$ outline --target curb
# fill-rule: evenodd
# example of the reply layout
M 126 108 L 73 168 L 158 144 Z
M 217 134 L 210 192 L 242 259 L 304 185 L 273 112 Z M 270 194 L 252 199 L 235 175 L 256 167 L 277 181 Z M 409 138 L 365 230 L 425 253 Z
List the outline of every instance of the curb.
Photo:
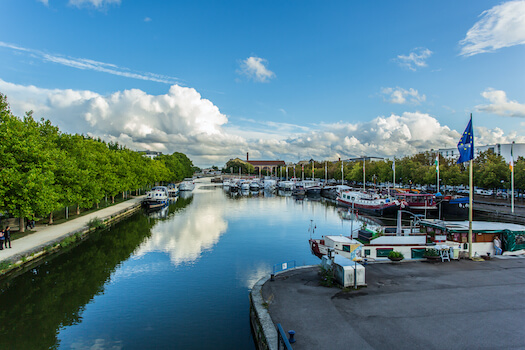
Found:
M 262 287 L 271 277 L 263 277 L 254 284 L 250 293 L 250 319 L 252 328 L 254 335 L 254 341 L 257 349 L 274 350 L 278 350 L 278 337 L 276 327 L 272 320 L 268 309 L 263 306 L 266 302 L 262 295 Z M 274 275 L 276 276 L 286 272 L 309 268 L 315 267 L 319 265 L 307 265 L 293 268 L 278 272 Z

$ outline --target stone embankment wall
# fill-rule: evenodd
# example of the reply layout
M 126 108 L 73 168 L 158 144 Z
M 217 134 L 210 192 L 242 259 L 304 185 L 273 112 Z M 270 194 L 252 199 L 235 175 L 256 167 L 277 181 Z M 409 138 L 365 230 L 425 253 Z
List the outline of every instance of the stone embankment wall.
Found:
M 69 237 L 76 235 L 79 236 L 78 242 L 88 237 L 89 233 L 94 231 L 98 228 L 90 227 L 86 225 L 79 229 L 68 232 L 54 240 L 32 248 L 10 258 L 11 264 L 8 266 L 4 266 L 1 268 L 0 275 L 4 275 L 15 273 L 22 270 L 27 266 L 36 263 L 46 256 L 56 253 L 62 249 L 60 243 Z M 141 204 L 139 200 L 135 205 L 119 211 L 100 219 L 104 223 L 105 227 L 108 227 L 115 223 L 125 219 L 141 209 Z

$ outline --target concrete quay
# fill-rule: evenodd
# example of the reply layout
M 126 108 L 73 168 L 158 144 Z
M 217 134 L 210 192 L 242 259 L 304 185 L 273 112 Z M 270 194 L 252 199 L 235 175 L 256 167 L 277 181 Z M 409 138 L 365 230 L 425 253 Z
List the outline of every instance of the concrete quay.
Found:
M 252 307 L 262 314 L 266 313 L 272 324 L 266 324 L 268 345 L 264 348 L 277 349 L 275 326 L 279 322 L 285 331 L 294 330 L 296 341 L 292 346 L 294 350 L 313 349 L 496 349 L 525 349 L 525 306 L 522 301 L 525 297 L 525 257 L 504 256 L 481 262 L 466 260 L 438 263 L 415 261 L 396 263 L 378 263 L 365 266 L 367 287 L 346 291 L 336 287 L 330 288 L 320 286 L 319 267 L 314 266 L 286 271 L 275 276 L 275 281 L 270 281 L 269 277 L 261 280 L 252 289 Z M 256 302 L 253 295 L 261 295 Z
M 7 262 L 19 266 L 39 257 L 46 253 L 45 247 L 56 244 L 69 236 L 79 233 L 85 234 L 89 231 L 88 223 L 93 219 L 97 218 L 108 224 L 130 214 L 136 210 L 140 209 L 141 203 L 144 196 L 139 196 L 131 199 L 77 218 L 60 224 L 52 225 L 41 225 L 37 226 L 33 229 L 34 233 L 15 240 L 10 241 L 12 248 L 0 250 L 0 263 Z

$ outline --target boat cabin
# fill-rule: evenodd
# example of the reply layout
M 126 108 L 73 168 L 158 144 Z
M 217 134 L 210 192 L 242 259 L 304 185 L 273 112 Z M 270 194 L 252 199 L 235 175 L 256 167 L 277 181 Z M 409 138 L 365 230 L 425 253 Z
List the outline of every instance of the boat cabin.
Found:
M 478 253 L 478 255 L 483 255 L 487 253 L 493 254 L 493 240 L 496 235 L 502 240 L 504 251 L 513 251 L 525 249 L 525 225 L 497 222 L 472 221 L 472 232 L 473 254 Z M 447 242 L 460 246 L 464 249 L 468 249 L 468 244 L 469 221 L 444 221 L 435 219 L 431 220 L 427 219 L 420 222 L 420 227 L 421 231 L 426 233 L 428 238 L 436 243 Z

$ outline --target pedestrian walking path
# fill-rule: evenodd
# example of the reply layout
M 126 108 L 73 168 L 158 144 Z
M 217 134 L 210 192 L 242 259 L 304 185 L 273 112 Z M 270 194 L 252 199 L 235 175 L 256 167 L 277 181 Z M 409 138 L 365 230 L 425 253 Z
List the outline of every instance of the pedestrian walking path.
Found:
M 84 230 L 91 220 L 97 218 L 103 221 L 120 212 L 124 212 L 134 207 L 140 206 L 143 196 L 139 196 L 118 204 L 114 205 L 57 225 L 38 227 L 37 232 L 18 239 L 11 242 L 12 248 L 0 250 L 0 262 L 13 259 L 33 252 L 40 247 L 44 247 L 62 239 L 73 233 Z

